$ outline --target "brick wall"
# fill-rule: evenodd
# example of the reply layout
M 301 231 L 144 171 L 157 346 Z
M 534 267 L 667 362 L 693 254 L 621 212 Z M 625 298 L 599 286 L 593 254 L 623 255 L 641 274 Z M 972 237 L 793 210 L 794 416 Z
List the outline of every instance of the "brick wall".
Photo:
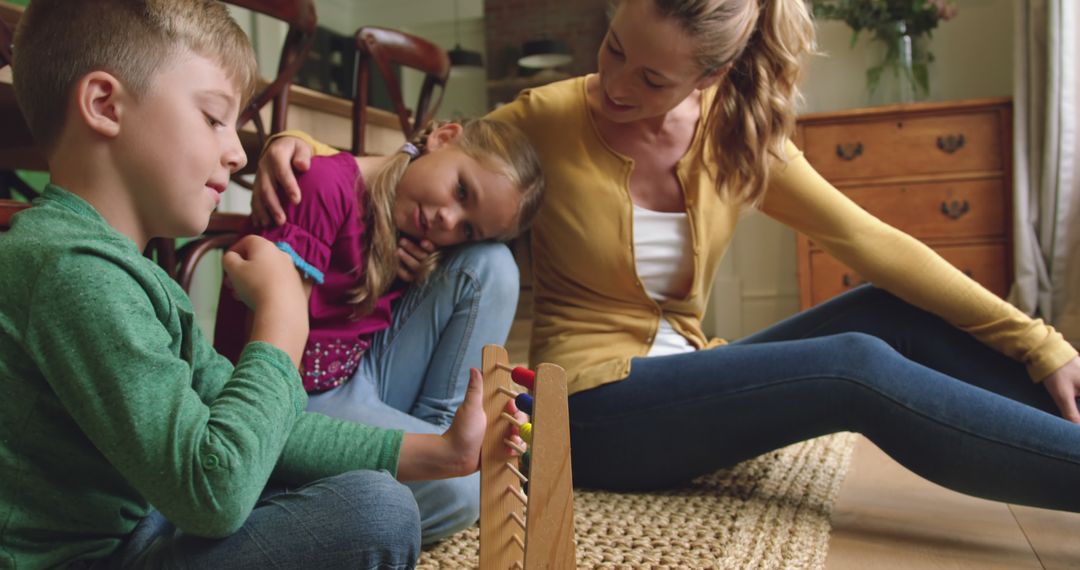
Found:
M 606 12 L 608 0 L 484 0 L 484 17 L 489 79 L 503 79 L 516 76 L 518 72 L 516 62 L 520 54 L 520 47 L 526 40 L 547 38 L 561 40 L 570 47 L 573 57 L 573 62 L 559 69 L 572 75 L 580 75 L 595 71 L 597 50 L 606 31 Z

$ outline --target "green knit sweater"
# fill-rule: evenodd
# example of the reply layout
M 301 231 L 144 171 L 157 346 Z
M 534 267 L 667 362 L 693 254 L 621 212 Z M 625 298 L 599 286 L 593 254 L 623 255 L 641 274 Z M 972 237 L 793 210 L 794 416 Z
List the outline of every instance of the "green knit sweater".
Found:
M 357 469 L 396 470 L 402 432 L 372 428 L 303 412 L 307 400 L 298 374 L 283 351 L 265 343 L 249 343 L 235 368 L 213 350 L 196 325 L 189 297 L 156 265 L 142 256 L 134 243 L 111 227 L 85 200 L 51 185 L 36 206 L 14 217 L 11 230 L 0 237 L 0 569 L 40 567 L 108 555 L 152 508 L 160 511 L 183 532 L 209 537 L 228 536 L 245 522 L 270 476 L 293 485 Z

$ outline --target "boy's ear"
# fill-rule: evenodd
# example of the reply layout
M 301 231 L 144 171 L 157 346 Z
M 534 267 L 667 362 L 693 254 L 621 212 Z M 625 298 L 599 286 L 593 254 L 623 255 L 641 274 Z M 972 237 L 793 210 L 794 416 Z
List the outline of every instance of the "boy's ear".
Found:
M 429 151 L 434 151 L 450 143 L 461 135 L 463 129 L 461 125 L 456 123 L 448 123 L 435 128 L 426 140 L 426 149 Z
M 94 71 L 84 76 L 76 85 L 75 92 L 75 103 L 79 117 L 87 127 L 103 136 L 114 137 L 119 133 L 121 117 L 126 94 L 124 87 L 115 76 L 103 71 Z

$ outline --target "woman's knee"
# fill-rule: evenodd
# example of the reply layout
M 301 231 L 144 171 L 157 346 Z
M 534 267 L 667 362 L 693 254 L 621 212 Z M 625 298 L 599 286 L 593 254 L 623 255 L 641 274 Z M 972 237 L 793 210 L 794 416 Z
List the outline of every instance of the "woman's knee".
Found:
M 414 496 L 420 508 L 424 544 L 430 544 L 471 527 L 480 519 L 479 473 L 468 476 L 436 481 L 429 481 L 411 485 Z
M 829 344 L 827 349 L 856 377 L 876 377 L 880 375 L 868 374 L 885 363 L 899 356 L 898 352 L 885 341 L 873 335 L 857 332 L 847 332 L 824 337 L 823 341 Z

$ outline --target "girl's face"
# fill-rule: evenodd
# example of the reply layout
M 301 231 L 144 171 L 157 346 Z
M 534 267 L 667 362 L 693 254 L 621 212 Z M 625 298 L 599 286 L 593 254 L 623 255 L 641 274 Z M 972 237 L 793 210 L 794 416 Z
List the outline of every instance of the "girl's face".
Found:
M 461 125 L 449 124 L 438 128 L 428 137 L 427 152 L 410 164 L 397 187 L 393 216 L 398 230 L 418 240 L 427 239 L 440 248 L 464 242 L 491 239 L 508 233 L 514 227 L 522 194 L 507 176 L 486 166 L 464 152 L 453 141 L 461 134 Z
M 589 107 L 599 116 L 616 123 L 624 123 L 663 116 L 688 97 L 694 90 L 711 86 L 721 75 L 720 71 L 704 74 L 695 59 L 694 43 L 675 20 L 656 16 L 652 0 L 621 0 L 598 52 L 598 81 L 588 92 Z

